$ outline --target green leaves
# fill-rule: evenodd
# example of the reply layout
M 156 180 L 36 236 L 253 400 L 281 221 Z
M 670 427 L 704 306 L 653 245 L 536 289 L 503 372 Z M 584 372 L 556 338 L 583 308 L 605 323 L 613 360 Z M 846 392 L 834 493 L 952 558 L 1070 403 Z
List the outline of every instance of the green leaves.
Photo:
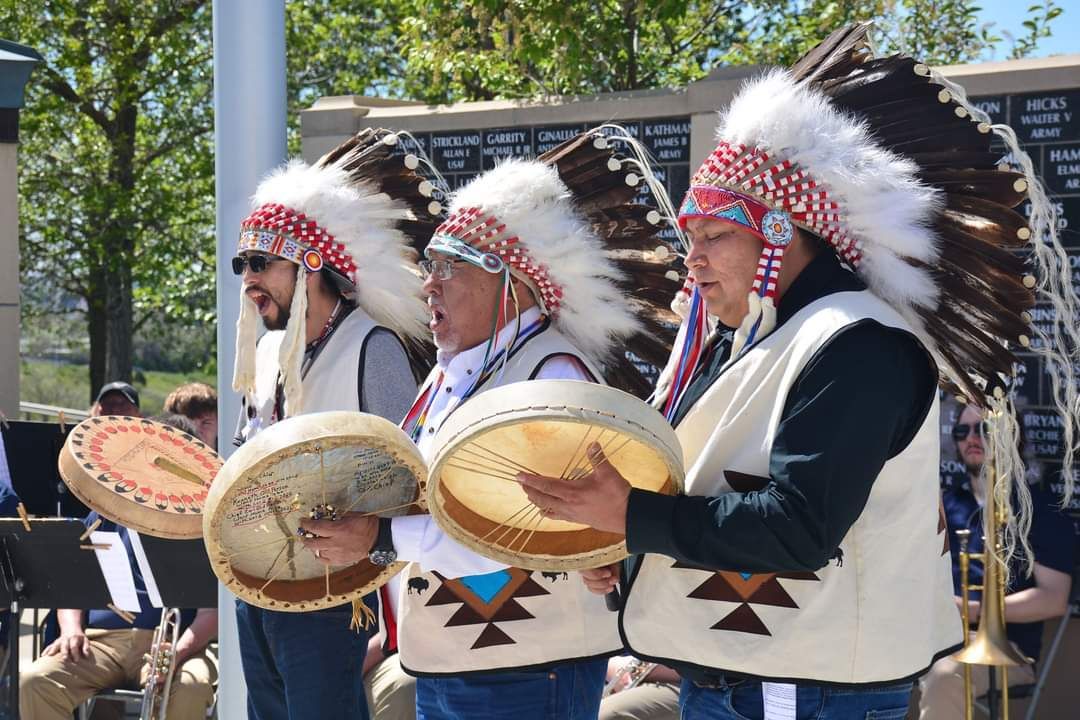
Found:
M 25 306 L 28 316 L 39 310 L 37 298 L 47 307 L 71 305 L 65 298 L 80 297 L 91 327 L 91 366 L 113 377 L 130 375 L 132 336 L 147 321 L 212 322 L 215 303 L 213 261 L 212 51 L 209 0 L 42 0 L 18 4 L 12 23 L 19 41 L 40 51 L 47 61 L 30 77 L 27 105 L 21 116 L 20 179 L 21 264 L 23 282 L 41 286 Z

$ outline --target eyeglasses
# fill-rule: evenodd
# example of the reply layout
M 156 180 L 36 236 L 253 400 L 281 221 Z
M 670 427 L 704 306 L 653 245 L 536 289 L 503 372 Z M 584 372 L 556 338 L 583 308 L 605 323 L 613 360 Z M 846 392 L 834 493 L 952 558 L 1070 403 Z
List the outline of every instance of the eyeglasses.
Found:
M 418 263 L 422 276 L 425 280 L 432 276 L 441 281 L 450 280 L 453 276 L 454 270 L 454 266 L 464 261 L 457 260 L 423 260 Z
M 270 264 L 282 260 L 286 260 L 283 258 L 258 254 L 253 255 L 237 256 L 231 259 L 233 273 L 238 276 L 244 273 L 245 267 L 249 267 L 253 273 L 263 273 Z
M 985 420 L 977 424 L 958 424 L 953 427 L 952 434 L 954 441 L 966 440 L 973 431 L 981 438 L 985 438 L 988 434 L 988 424 Z

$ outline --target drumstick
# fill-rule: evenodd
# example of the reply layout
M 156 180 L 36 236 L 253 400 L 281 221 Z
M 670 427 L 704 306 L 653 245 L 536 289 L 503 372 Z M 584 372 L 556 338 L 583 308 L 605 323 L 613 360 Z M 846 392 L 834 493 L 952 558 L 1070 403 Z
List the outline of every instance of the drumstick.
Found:
M 200 487 L 206 487 L 204 480 L 194 473 L 181 466 L 170 459 L 163 456 L 157 456 L 153 462 L 154 465 L 171 474 L 181 479 L 197 485 Z
M 80 535 L 79 540 L 81 542 L 87 540 L 91 535 L 102 523 L 102 519 L 99 517 Z
M 79 549 L 90 550 L 106 550 L 111 549 L 112 545 L 108 543 L 92 543 L 88 544 L 81 544 Z
M 135 620 L 135 616 L 131 612 L 123 610 L 111 603 L 107 603 L 106 606 L 118 616 L 129 624 L 133 624 Z
M 17 512 L 22 522 L 22 524 L 26 532 L 31 532 L 31 527 L 28 514 L 26 508 L 21 501 L 17 506 Z

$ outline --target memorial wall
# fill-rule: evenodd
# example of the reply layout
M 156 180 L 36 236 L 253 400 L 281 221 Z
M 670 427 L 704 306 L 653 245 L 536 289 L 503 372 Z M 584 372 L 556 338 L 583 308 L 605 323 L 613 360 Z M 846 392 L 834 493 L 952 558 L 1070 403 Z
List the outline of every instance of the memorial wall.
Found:
M 972 96 L 976 103 L 995 122 L 1007 122 L 1015 131 L 1019 141 L 1042 178 L 1057 213 L 1061 239 L 1066 248 L 1074 292 L 1080 295 L 1080 88 L 1062 88 L 1039 92 Z M 1019 353 L 1022 360 L 1018 375 L 1021 420 L 1029 456 L 1036 461 L 1032 466 L 1041 469 L 1041 480 L 1045 487 L 1057 496 L 1062 490 L 1061 459 L 1064 449 L 1060 417 L 1052 408 L 1050 380 L 1040 359 L 1031 352 Z M 1047 333 L 1052 333 L 1057 320 L 1053 307 L 1038 303 L 1032 311 L 1033 322 Z M 1080 535 L 1080 496 L 1073 499 L 1070 509 Z M 1080 368 L 1073 368 L 1075 381 L 1080 385 Z M 1027 215 L 1031 209 L 1026 202 L 1021 209 Z

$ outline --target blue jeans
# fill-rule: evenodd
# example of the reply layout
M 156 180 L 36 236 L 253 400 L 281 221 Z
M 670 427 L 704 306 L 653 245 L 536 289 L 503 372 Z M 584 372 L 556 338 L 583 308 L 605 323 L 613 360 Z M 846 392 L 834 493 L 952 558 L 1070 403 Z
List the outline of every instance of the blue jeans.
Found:
M 248 720 L 369 720 L 362 680 L 362 668 L 369 636 L 378 629 L 374 627 L 358 633 L 350 629 L 351 604 L 307 613 L 282 612 L 262 609 L 238 600 L 236 606 L 241 659 L 247 690 Z M 375 611 L 375 594 L 365 596 L 365 603 Z
M 590 660 L 564 663 L 545 670 L 531 671 L 508 671 L 468 675 L 461 677 L 422 677 L 416 681 L 417 720 L 595 720 L 599 711 L 607 664 L 606 657 Z
M 833 687 L 814 685 L 797 685 L 796 720 L 901 720 L 905 719 L 913 683 L 905 682 L 886 686 L 865 688 Z M 681 720 L 761 720 L 764 715 L 761 682 L 745 680 L 721 688 L 701 688 L 685 678 L 682 682 L 679 703 Z

